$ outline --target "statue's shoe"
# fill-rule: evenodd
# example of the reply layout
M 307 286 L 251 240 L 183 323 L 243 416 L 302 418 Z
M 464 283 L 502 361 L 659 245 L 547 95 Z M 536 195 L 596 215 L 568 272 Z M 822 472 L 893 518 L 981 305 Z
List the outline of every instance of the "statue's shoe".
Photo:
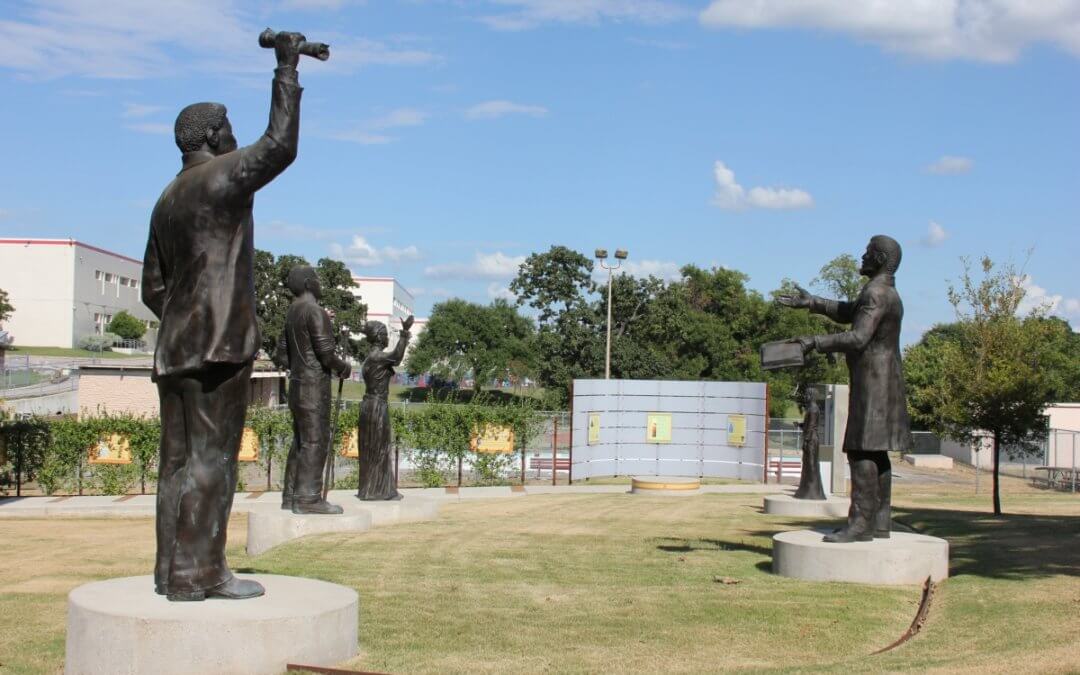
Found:
M 202 590 L 170 593 L 166 596 L 169 601 L 180 602 L 201 601 L 211 598 L 228 599 L 237 600 L 255 598 L 265 594 L 265 589 L 261 584 L 253 580 L 241 579 L 234 576 L 227 581 L 220 585 L 208 590 Z
M 288 499 L 283 499 L 280 509 L 284 510 L 290 510 L 293 508 L 294 504 L 293 500 L 290 498 Z
M 874 536 L 870 532 L 856 528 L 845 527 L 835 532 L 825 535 L 823 539 L 824 542 L 833 543 L 868 542 L 873 540 Z
M 312 503 L 293 502 L 292 511 L 295 514 L 313 514 L 334 515 L 343 514 L 343 509 L 341 506 L 332 504 L 324 500 L 320 500 Z
M 873 539 L 886 539 L 891 538 L 891 530 L 875 530 L 873 534 Z

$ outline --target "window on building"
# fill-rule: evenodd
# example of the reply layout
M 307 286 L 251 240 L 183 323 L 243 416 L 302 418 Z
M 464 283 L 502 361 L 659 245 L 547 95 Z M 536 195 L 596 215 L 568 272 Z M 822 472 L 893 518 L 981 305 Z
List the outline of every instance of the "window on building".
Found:
M 103 272 L 100 270 L 95 270 L 95 280 L 101 280 L 103 277 Z
M 125 286 L 125 287 L 129 286 L 131 280 L 127 277 L 123 276 L 119 276 L 119 285 L 121 286 Z

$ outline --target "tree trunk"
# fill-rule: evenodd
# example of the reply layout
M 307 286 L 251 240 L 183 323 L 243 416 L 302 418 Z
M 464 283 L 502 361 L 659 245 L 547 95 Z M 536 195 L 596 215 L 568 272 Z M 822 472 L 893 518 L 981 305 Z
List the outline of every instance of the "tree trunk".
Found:
M 1000 446 L 1000 432 L 994 432 L 993 441 L 993 509 L 995 515 L 1002 515 L 1000 499 L 999 474 Z

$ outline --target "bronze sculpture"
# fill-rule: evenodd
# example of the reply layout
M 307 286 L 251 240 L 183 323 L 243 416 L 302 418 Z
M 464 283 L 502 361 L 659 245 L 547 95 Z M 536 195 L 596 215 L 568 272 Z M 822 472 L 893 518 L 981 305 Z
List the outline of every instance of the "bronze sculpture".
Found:
M 289 371 L 288 402 L 293 422 L 293 440 L 287 460 L 282 497 L 282 509 L 290 509 L 297 514 L 339 514 L 343 512 L 341 507 L 327 502 L 324 497 L 323 469 L 330 452 L 330 387 L 331 375 L 335 374 L 341 379 L 348 378 L 351 367 L 334 352 L 336 347 L 330 315 L 317 303 L 322 294 L 316 271 L 307 265 L 290 269 L 286 285 L 295 298 L 287 312 L 285 329 L 279 339 L 274 359 L 277 364 Z
M 820 442 L 819 438 L 820 424 L 820 408 L 812 386 L 803 386 L 800 405 L 804 411 L 804 418 L 801 424 L 802 434 L 802 461 L 799 485 L 793 496 L 797 499 L 818 500 L 826 500 L 821 479 L 819 458 Z
M 238 579 L 230 571 L 225 558 L 226 532 L 237 480 L 237 462 L 250 387 L 250 376 L 260 340 L 255 311 L 253 207 L 254 194 L 292 164 L 297 155 L 301 91 L 296 71 L 304 35 L 284 32 L 272 36 L 277 62 L 273 80 L 268 130 L 253 144 L 239 149 L 223 104 L 197 103 L 182 109 L 175 123 L 175 140 L 182 153 L 182 170 L 165 188 L 152 213 L 144 262 L 142 300 L 161 321 L 152 374 L 159 391 L 162 424 L 156 516 L 155 591 L 174 601 L 196 601 L 211 597 L 239 599 L 261 596 L 265 590 L 255 581 Z
M 841 323 L 851 323 L 851 330 L 829 335 L 805 336 L 796 339 L 804 351 L 844 352 L 850 374 L 849 410 L 843 449 L 848 456 L 853 486 L 847 526 L 825 537 L 825 541 L 841 543 L 889 537 L 891 528 L 891 467 L 888 451 L 908 451 L 912 446 L 899 343 L 903 306 L 895 287 L 894 277 L 902 257 L 901 246 L 891 237 L 878 235 L 872 237 L 862 258 L 860 273 L 869 278 L 854 303 L 822 299 L 797 287 L 797 293 L 780 297 L 779 301 L 788 307 L 805 308 Z
M 389 343 L 386 326 L 380 322 L 370 321 L 365 325 L 364 334 L 369 339 L 370 349 L 361 369 L 366 388 L 360 410 L 358 426 L 359 468 L 359 483 L 357 497 L 362 500 L 393 500 L 402 498 L 396 487 L 393 456 L 391 452 L 391 430 L 388 403 L 389 384 L 395 367 L 402 362 L 409 339 L 414 317 L 410 315 L 402 321 L 402 329 L 396 347 L 391 351 L 385 351 Z

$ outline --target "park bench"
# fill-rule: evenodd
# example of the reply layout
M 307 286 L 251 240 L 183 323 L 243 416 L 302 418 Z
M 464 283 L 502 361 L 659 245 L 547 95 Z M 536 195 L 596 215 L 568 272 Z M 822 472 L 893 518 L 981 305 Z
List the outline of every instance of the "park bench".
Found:
M 537 477 L 543 471 L 551 471 L 552 467 L 552 457 L 533 456 L 529 458 L 531 468 L 537 471 Z M 570 471 L 570 459 L 561 457 L 556 459 L 555 466 L 556 471 Z
M 801 471 L 802 465 L 801 461 L 770 459 L 768 466 L 768 473 L 775 476 L 778 483 L 783 477 L 788 476 L 793 477 L 801 475 Z

